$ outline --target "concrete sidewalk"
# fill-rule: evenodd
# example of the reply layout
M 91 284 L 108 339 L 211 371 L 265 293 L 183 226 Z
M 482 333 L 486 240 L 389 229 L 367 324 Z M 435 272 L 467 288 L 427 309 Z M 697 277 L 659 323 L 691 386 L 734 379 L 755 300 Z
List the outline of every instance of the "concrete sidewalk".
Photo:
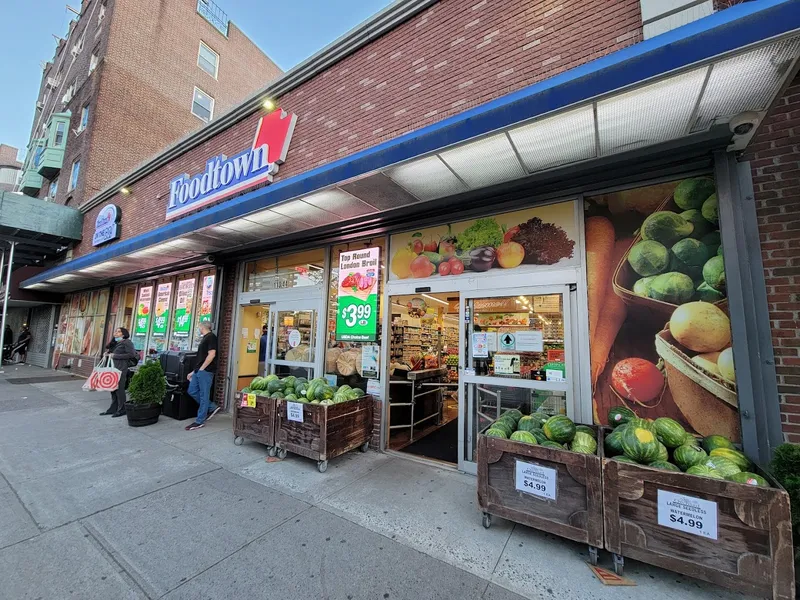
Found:
M 495 518 L 491 529 L 484 530 L 476 503 L 476 482 L 473 477 L 374 452 L 351 453 L 331 461 L 328 472 L 319 474 L 313 461 L 291 456 L 282 462 L 267 463 L 265 448 L 255 443 L 234 446 L 229 415 L 217 415 L 204 429 L 186 433 L 183 423 L 162 417 L 156 425 L 134 430 L 124 419 L 97 416 L 110 402 L 107 394 L 82 392 L 83 381 L 34 367 L 6 366 L 0 382 L 0 600 L 76 598 L 106 600 L 142 598 L 195 599 L 251 598 L 283 600 L 462 599 L 512 600 L 521 598 L 630 599 L 645 597 L 651 600 L 742 598 L 719 588 L 628 560 L 625 573 L 638 587 L 605 587 L 589 572 L 585 547 Z M 601 552 L 601 565 L 611 568 L 610 555 Z

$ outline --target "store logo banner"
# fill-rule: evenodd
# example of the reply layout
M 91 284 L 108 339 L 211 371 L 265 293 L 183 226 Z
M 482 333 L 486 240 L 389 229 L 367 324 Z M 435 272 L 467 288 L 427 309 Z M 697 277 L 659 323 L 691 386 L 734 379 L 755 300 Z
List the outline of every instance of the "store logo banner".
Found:
M 297 115 L 278 109 L 259 120 L 252 147 L 230 158 L 221 153 L 207 161 L 205 171 L 194 175 L 184 174 L 172 180 L 170 184 L 170 195 L 166 213 L 166 219 L 172 219 L 228 197 L 250 187 L 264 183 L 271 183 L 280 165 L 285 161 L 297 119 Z
M 98 214 L 95 221 L 95 230 L 92 240 L 92 245 L 96 247 L 119 238 L 119 222 L 121 214 L 119 207 L 113 204 L 108 204 L 101 209 Z

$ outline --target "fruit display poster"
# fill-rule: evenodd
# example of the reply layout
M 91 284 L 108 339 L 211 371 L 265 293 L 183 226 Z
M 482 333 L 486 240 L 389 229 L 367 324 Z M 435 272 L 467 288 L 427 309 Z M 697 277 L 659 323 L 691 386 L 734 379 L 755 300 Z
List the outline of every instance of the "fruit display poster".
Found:
M 425 279 L 431 277 L 459 276 L 466 273 L 470 276 L 489 274 L 512 269 L 515 273 L 535 271 L 547 267 L 570 267 L 580 263 L 575 251 L 575 241 L 578 237 L 575 215 L 575 202 L 567 201 L 488 217 L 459 222 L 398 234 L 391 237 L 390 279 Z
M 166 335 L 169 321 L 169 307 L 170 305 L 172 282 L 158 284 L 156 295 L 155 314 L 153 325 L 153 334 L 157 336 L 162 336 Z
M 735 442 L 741 438 L 730 323 L 727 306 L 725 274 L 715 182 L 711 177 L 697 177 L 586 198 L 585 226 L 592 389 L 595 423 L 607 423 L 608 409 L 624 405 L 643 418 L 670 417 L 689 431 L 703 436 L 722 435 Z
M 207 321 L 211 321 L 213 298 L 214 283 L 215 275 L 209 275 L 204 277 L 203 276 L 203 281 L 201 297 L 201 303 L 199 315 L 199 322 Z
M 188 337 L 191 326 L 191 320 L 193 304 L 193 299 L 196 280 L 193 278 L 180 280 L 178 283 L 173 332 L 176 337 Z
M 153 290 L 153 286 L 145 286 L 139 289 L 139 295 L 137 305 L 136 318 L 134 326 L 134 335 L 141 336 L 146 335 L 148 330 L 150 318 L 150 311 L 152 300 Z
M 380 263 L 380 247 L 342 252 L 339 257 L 339 281 L 336 326 L 336 341 L 375 341 L 377 337 L 377 322 L 378 274 Z

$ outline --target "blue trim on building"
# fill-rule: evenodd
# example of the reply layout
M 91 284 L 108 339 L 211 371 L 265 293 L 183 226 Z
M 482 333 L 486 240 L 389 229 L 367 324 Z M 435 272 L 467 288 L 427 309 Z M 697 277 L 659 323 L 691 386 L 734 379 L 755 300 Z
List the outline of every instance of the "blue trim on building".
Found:
M 761 0 L 735 6 L 624 49 L 436 123 L 333 162 L 232 199 L 46 271 L 22 283 L 28 286 L 107 261 L 200 229 L 222 223 L 370 172 L 554 111 L 618 90 L 765 40 L 790 33 L 800 28 L 800 0 Z

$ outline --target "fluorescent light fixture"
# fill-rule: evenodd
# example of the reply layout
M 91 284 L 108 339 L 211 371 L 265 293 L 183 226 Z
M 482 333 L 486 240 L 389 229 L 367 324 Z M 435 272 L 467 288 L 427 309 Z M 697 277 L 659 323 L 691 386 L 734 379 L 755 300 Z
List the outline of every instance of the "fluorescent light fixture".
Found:
M 449 306 L 449 303 L 445 301 L 439 299 L 433 296 L 423 293 L 421 295 L 426 298 L 439 303 Z

